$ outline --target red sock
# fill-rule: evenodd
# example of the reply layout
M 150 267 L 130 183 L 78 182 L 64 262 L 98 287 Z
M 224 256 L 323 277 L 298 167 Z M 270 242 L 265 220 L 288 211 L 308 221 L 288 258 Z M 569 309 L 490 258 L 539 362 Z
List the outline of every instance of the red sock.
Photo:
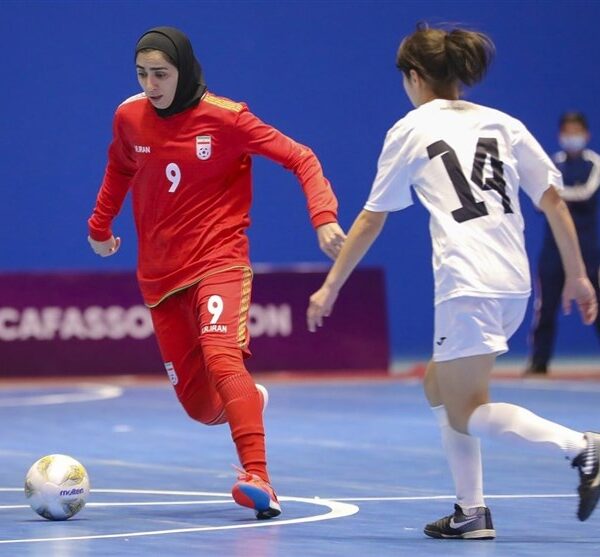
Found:
M 206 362 L 220 396 L 225 406 L 227 418 L 242 467 L 249 473 L 254 474 L 269 482 L 266 460 L 265 437 L 262 412 L 262 401 L 252 378 L 244 366 L 241 351 L 217 347 L 203 348 Z

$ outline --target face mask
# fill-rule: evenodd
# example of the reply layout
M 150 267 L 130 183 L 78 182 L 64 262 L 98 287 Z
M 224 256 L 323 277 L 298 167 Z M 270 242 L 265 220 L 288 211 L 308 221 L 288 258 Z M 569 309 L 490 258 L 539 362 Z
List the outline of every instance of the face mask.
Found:
M 586 147 L 587 143 L 587 137 L 584 135 L 561 135 L 559 138 L 559 142 L 562 149 L 569 153 L 576 153 L 582 151 Z

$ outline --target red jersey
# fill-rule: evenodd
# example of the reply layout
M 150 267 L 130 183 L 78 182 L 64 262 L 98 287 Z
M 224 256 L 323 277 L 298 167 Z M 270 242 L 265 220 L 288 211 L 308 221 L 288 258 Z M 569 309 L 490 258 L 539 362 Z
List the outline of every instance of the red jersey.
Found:
M 113 140 L 109 149 L 108 163 L 93 213 L 88 222 L 90 238 L 101 242 L 110 238 L 112 221 L 119 211 L 130 187 L 139 246 L 137 276 L 145 302 L 150 306 L 156 305 L 171 293 L 196 282 L 208 273 L 240 265 L 249 266 L 248 240 L 245 231 L 250 222 L 249 213 L 251 202 L 251 155 L 260 153 L 294 172 L 303 188 L 313 227 L 337 221 L 337 201 L 317 159 L 311 150 L 264 123 L 249 111 L 246 105 L 207 93 L 196 107 L 166 118 L 159 117 L 144 94 L 133 96 L 118 107 L 113 124 Z

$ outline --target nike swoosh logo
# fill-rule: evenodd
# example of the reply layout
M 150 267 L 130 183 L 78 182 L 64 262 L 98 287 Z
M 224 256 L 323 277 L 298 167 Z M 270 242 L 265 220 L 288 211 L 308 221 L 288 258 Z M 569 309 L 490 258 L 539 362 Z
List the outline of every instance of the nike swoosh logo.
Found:
M 477 520 L 478 520 L 479 516 L 474 516 L 472 517 L 467 519 L 461 522 L 455 522 L 454 517 L 451 519 L 449 524 L 451 528 L 456 529 L 461 528 L 461 527 L 466 525 Z

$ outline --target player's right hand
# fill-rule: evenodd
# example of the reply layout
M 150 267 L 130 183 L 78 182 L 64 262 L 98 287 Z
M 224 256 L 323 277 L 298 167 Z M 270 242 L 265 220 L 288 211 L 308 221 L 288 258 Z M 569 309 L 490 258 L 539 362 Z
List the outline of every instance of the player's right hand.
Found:
M 582 321 L 587 325 L 591 324 L 596 320 L 598 312 L 598 303 L 593 286 L 587 277 L 583 277 L 574 279 L 566 278 L 562 296 L 564 314 L 570 314 L 572 301 L 574 301 L 578 307 L 581 315 Z
M 88 241 L 93 251 L 98 255 L 102 257 L 107 257 L 113 255 L 117 252 L 120 247 L 121 243 L 120 237 L 115 238 L 113 235 L 111 238 L 105 241 L 97 241 L 88 236 Z
M 323 317 L 330 316 L 339 292 L 325 285 L 324 285 L 310 297 L 309 306 L 307 310 L 307 325 L 310 332 L 316 332 L 317 327 L 323 327 Z

